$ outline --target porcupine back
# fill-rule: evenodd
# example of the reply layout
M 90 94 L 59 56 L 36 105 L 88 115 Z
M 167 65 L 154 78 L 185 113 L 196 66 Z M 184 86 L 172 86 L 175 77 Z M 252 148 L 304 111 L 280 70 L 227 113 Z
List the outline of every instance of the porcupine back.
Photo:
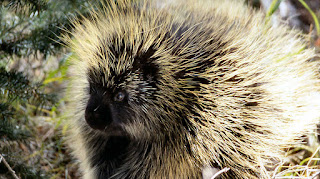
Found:
M 105 139 L 102 134 L 88 127 L 84 119 L 84 112 L 89 97 L 88 90 L 91 82 L 103 84 L 106 88 L 116 86 L 117 77 L 131 70 L 123 82 L 126 89 L 130 89 L 130 99 L 135 102 L 129 107 L 136 113 L 132 124 L 125 126 L 131 141 L 129 146 L 138 151 L 128 150 L 123 158 L 124 163 L 116 164 L 108 169 L 114 178 L 162 178 L 169 177 L 188 178 L 200 177 L 203 166 L 211 166 L 217 168 L 232 168 L 222 177 L 245 178 L 266 178 L 270 175 L 265 166 L 274 165 L 284 157 L 283 148 L 298 144 L 302 135 L 314 130 L 319 117 L 319 97 L 318 62 L 310 60 L 315 56 L 314 50 L 308 48 L 303 35 L 284 26 L 273 27 L 266 24 L 262 13 L 249 8 L 241 1 L 231 0 L 213 1 L 205 0 L 201 1 L 190 0 L 186 1 L 173 1 L 169 3 L 144 2 L 134 5 L 126 1 L 118 1 L 116 5 L 111 2 L 103 9 L 93 11 L 90 18 L 74 22 L 75 30 L 72 34 L 73 38 L 64 37 L 75 55 L 70 70 L 72 77 L 69 92 L 71 118 L 70 145 L 81 162 L 81 167 L 86 177 L 99 176 L 99 167 L 94 166 L 93 157 Z M 143 75 L 133 70 L 144 68 Z

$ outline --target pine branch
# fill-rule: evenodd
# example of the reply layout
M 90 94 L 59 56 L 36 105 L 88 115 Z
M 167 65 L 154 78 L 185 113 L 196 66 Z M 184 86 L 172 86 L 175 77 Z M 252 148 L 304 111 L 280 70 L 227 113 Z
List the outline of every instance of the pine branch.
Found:
M 39 84 L 31 84 L 31 82 L 22 74 L 23 73 L 11 71 L 13 72 L 7 72 L 4 67 L 0 67 L 0 96 L 4 96 L 7 101 L 14 101 L 18 99 L 21 101 L 33 103 L 44 104 L 52 102 L 56 101 L 55 100 L 55 95 L 42 93 L 40 89 L 41 85 Z
M 8 7 L 13 11 L 16 13 L 18 13 L 24 15 L 29 15 L 32 13 L 43 11 L 47 9 L 47 3 L 43 0 L 11 0 L 9 1 L 4 1 L 0 2 L 0 5 Z

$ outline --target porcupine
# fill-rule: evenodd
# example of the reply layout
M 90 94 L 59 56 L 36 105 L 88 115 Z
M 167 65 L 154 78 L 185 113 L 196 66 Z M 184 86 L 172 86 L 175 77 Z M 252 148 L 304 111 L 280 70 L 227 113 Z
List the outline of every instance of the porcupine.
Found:
M 300 136 L 314 130 L 319 117 L 319 100 L 318 62 L 313 59 L 315 51 L 307 46 L 303 35 L 284 26 L 274 27 L 265 22 L 263 14 L 246 6 L 243 1 L 229 0 L 214 1 L 204 0 L 200 1 L 190 0 L 159 4 L 152 1 L 132 2 L 120 0 L 106 3 L 102 9 L 92 10 L 91 16 L 74 22 L 74 32 L 63 37 L 74 55 L 70 69 L 71 80 L 68 97 L 70 117 L 69 144 L 80 161 L 80 166 L 85 178 L 201 178 L 203 168 L 208 166 L 218 170 L 227 167 L 231 170 L 223 174 L 221 178 L 270 178 L 270 169 L 284 158 L 283 148 L 301 143 Z

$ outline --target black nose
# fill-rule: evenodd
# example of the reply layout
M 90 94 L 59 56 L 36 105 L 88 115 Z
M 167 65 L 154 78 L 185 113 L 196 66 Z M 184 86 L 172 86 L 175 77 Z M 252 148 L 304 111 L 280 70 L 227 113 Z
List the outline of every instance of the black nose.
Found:
M 108 104 L 103 104 L 102 99 L 101 97 L 94 95 L 92 96 L 91 96 L 88 102 L 85 112 L 85 119 L 89 126 L 94 129 L 103 130 L 112 122 L 112 117 L 110 108 Z

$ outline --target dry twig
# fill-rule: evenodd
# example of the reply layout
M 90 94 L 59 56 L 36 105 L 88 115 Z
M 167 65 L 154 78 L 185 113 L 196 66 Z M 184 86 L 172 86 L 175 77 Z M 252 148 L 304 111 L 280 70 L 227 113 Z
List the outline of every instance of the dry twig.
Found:
M 4 164 L 8 169 L 15 179 L 20 179 L 16 174 L 15 172 L 10 166 L 2 155 L 0 153 L 0 163 L 3 162 Z

